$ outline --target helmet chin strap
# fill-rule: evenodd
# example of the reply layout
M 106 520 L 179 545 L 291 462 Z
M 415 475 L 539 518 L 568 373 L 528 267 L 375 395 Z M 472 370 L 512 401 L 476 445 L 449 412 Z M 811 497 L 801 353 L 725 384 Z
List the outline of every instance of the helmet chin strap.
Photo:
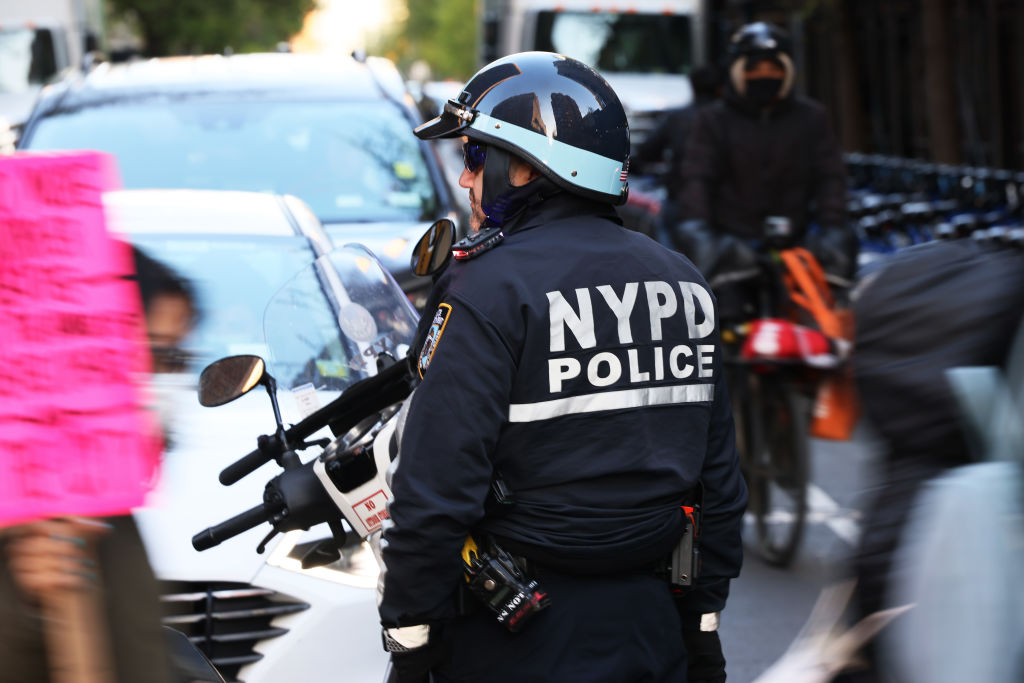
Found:
M 483 181 L 481 206 L 486 217 L 483 227 L 509 228 L 529 205 L 547 198 L 561 191 L 559 187 L 543 175 L 539 175 L 524 185 L 516 186 L 510 182 L 512 156 L 505 149 L 489 145 L 483 171 Z

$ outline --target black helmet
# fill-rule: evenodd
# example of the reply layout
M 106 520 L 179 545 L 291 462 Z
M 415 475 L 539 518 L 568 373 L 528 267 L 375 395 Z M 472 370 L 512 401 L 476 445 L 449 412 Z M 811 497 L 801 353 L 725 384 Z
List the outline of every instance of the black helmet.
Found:
M 628 188 L 626 181 L 630 149 L 628 127 L 624 110 L 615 92 L 598 73 L 578 60 L 549 52 L 525 52 L 504 57 L 485 66 L 470 79 L 456 100 L 448 100 L 439 116 L 415 129 L 416 136 L 425 139 L 465 136 L 523 157 L 563 191 L 617 204 L 626 201 Z
M 792 47 L 790 39 L 787 33 L 778 27 L 764 22 L 756 22 L 742 27 L 735 32 L 730 40 L 728 52 L 728 56 L 730 63 L 741 57 L 755 58 L 769 58 L 778 59 L 778 54 L 784 54 L 790 58 L 792 54 Z
M 729 79 L 733 89 L 744 101 L 755 107 L 762 109 L 790 96 L 795 77 L 796 70 L 791 57 L 791 43 L 787 33 L 778 27 L 762 22 L 742 26 L 730 39 L 728 55 L 729 65 Z M 761 61 L 771 60 L 783 68 L 785 75 L 781 82 L 771 80 L 758 82 L 757 86 L 750 86 L 744 74 Z

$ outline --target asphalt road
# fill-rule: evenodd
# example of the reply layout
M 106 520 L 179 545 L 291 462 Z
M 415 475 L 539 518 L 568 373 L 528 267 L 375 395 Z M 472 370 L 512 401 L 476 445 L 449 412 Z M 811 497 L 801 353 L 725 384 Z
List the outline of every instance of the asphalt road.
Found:
M 744 533 L 746 552 L 742 574 L 732 585 L 730 599 L 720 629 L 730 683 L 751 683 L 782 655 L 803 627 L 822 589 L 841 580 L 859 533 L 860 508 L 873 478 L 874 455 L 877 449 L 870 433 L 861 426 L 849 442 L 813 440 L 808 525 L 799 554 L 789 569 L 774 568 L 761 561 L 754 549 L 754 531 L 750 518 Z

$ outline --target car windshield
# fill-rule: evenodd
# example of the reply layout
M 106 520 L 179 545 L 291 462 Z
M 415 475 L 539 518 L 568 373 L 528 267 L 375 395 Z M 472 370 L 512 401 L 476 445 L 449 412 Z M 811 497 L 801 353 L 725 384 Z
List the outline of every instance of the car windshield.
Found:
M 398 107 L 389 101 L 280 101 L 254 97 L 250 99 L 216 100 L 205 97 L 125 100 L 58 113 L 41 120 L 26 144 L 30 149 L 96 149 L 116 155 L 125 188 L 175 188 L 243 190 L 295 195 L 304 200 L 323 222 L 423 220 L 434 216 L 438 200 L 419 143 Z
M 280 388 L 293 391 L 307 389 L 325 395 L 319 403 L 324 403 L 359 380 L 376 374 L 378 357 L 385 353 L 397 360 L 405 357 L 419 318 L 408 299 L 371 252 L 359 245 L 350 244 L 335 250 L 296 274 L 267 304 L 264 316 L 265 337 L 270 351 L 269 366 Z
M 690 18 L 682 15 L 599 12 L 542 11 L 537 14 L 535 49 L 560 53 L 578 59 L 604 73 L 624 72 L 684 74 L 689 72 L 691 64 Z
M 316 257 L 306 238 L 298 236 L 265 236 L 147 234 L 131 236 L 131 241 L 148 255 L 169 266 L 189 281 L 195 291 L 200 317 L 198 324 L 183 345 L 194 358 L 189 370 L 197 372 L 212 361 L 225 356 L 251 353 L 267 358 L 270 354 L 265 342 L 263 324 L 264 310 L 268 302 L 281 287 Z

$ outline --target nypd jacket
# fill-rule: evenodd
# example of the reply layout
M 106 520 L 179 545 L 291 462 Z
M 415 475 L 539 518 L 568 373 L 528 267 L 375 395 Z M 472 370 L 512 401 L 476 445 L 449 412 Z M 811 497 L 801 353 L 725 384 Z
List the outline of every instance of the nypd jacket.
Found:
M 422 381 L 412 395 L 392 483 L 394 496 L 381 550 L 386 568 L 380 612 L 384 626 L 402 626 L 442 620 L 454 614 L 454 593 L 462 576 L 461 550 L 468 533 L 481 528 L 518 546 L 587 566 L 628 558 L 633 569 L 649 566 L 676 544 L 685 526 L 680 504 L 701 480 L 704 488 L 703 581 L 687 598 L 694 613 L 720 610 L 741 564 L 740 524 L 748 496 L 738 466 L 730 404 L 725 387 L 713 296 L 699 273 L 684 257 L 618 225 L 612 207 L 561 193 L 531 208 L 498 246 L 468 261 L 452 262 L 435 287 L 423 326 L 426 338 L 418 358 Z M 484 510 L 489 488 L 499 474 L 515 502 L 499 515 Z

